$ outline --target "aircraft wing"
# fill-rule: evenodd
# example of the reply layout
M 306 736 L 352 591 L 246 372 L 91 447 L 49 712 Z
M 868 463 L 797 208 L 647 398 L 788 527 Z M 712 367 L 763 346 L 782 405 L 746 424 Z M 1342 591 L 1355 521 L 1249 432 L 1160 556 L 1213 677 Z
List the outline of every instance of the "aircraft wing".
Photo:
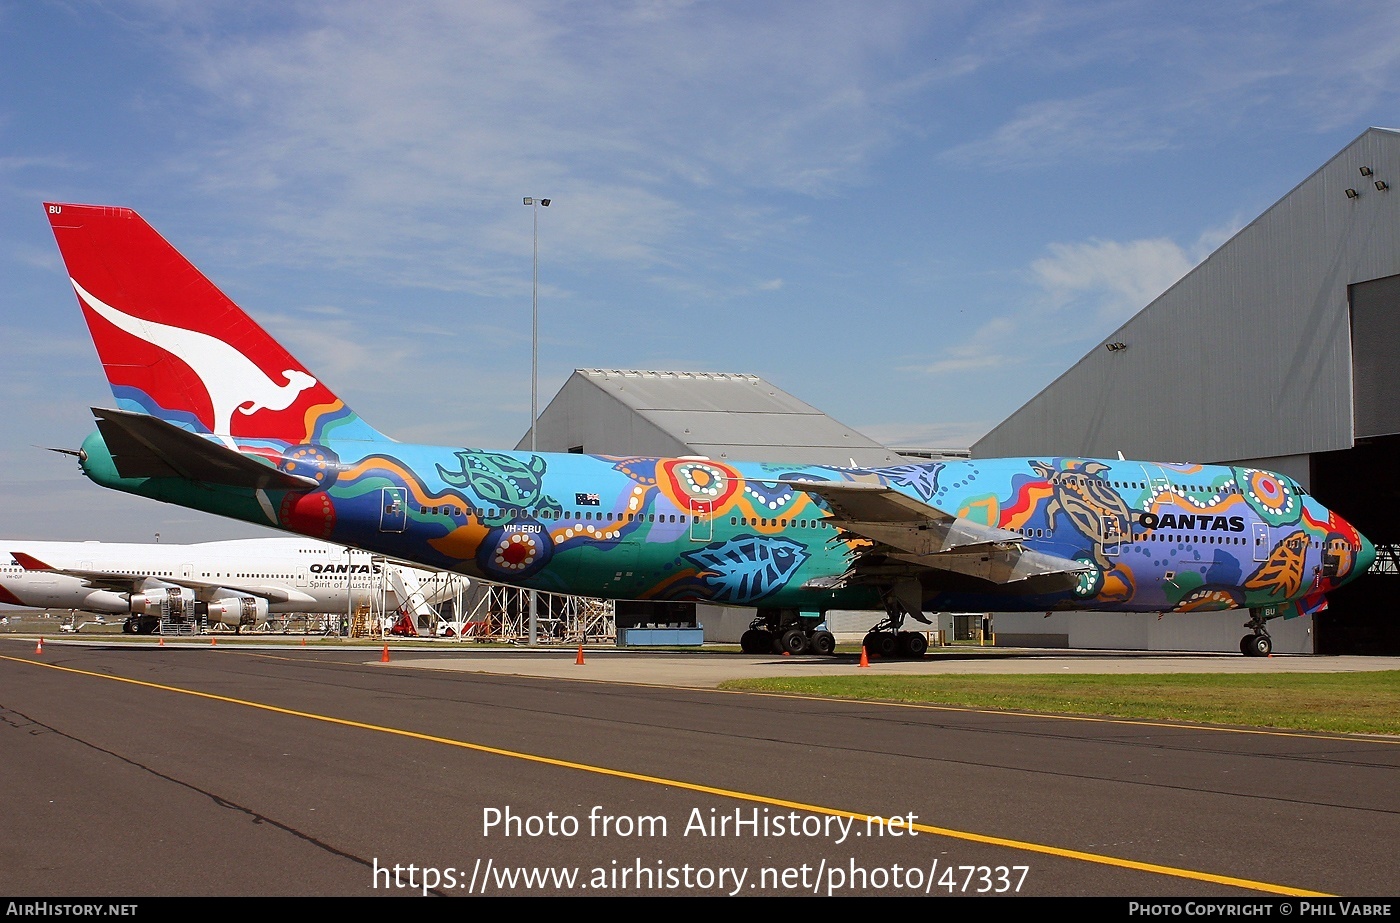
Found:
M 188 588 L 203 598 L 203 594 L 219 589 L 226 589 L 240 594 L 265 598 L 271 603 L 302 602 L 314 602 L 312 596 L 290 588 L 264 584 L 250 585 L 227 579 L 204 580 L 184 577 L 166 576 L 159 577 L 89 569 L 56 567 L 47 564 L 24 552 L 11 552 L 12 558 L 26 570 L 51 572 L 81 579 L 90 587 L 128 594 L 139 593 L 160 586 L 178 586 Z
M 789 481 L 792 487 L 824 500 L 833 512 L 833 522 L 847 532 L 871 541 L 891 558 L 933 570 L 956 572 L 1004 585 L 1036 577 L 1058 575 L 1069 578 L 1092 569 L 1093 563 L 1063 558 L 1024 548 L 1021 534 L 961 518 L 882 484 L 862 482 L 813 482 Z

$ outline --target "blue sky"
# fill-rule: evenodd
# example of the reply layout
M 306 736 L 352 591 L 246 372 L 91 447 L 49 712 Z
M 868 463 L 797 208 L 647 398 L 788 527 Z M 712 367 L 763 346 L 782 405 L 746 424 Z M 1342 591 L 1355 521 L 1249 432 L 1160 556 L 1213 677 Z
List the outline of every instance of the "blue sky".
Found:
M 105 491 L 82 479 L 72 461 L 33 446 L 76 447 L 92 428 L 89 407 L 113 404 L 43 215 L 43 200 L 132 206 L 373 425 L 401 440 L 496 448 L 513 446 L 529 426 L 530 400 L 531 195 L 554 200 L 540 215 L 540 388 L 542 405 L 577 366 L 752 372 L 885 443 L 968 446 L 1369 126 L 1399 126 L 1400 10 L 1394 3 L 902 2 L 232 2 L 0 0 L 0 384 L 7 396 L 0 448 L 0 534 L 26 538 L 183 541 L 266 534 L 264 530 Z

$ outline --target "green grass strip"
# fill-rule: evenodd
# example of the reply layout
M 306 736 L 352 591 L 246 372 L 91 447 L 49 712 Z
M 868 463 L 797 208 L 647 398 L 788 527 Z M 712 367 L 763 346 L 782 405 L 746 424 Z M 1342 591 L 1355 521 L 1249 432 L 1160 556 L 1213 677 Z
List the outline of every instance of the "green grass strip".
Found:
M 1053 675 L 966 675 L 803 677 L 737 680 L 724 683 L 722 688 L 856 699 L 1054 713 L 1154 719 L 1343 733 L 1400 734 L 1400 671 L 1267 674 Z

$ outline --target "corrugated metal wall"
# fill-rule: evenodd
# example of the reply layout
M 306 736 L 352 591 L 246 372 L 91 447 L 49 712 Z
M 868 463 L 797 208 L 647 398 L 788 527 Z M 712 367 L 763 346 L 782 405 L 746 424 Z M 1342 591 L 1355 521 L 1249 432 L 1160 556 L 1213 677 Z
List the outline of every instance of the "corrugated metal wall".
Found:
M 1043 453 L 1114 457 L 1120 450 L 1128 457 L 1207 462 L 1294 455 L 1348 448 L 1353 444 L 1352 362 L 1348 307 L 1348 285 L 1400 273 L 1400 132 L 1371 128 L 1123 326 L 973 447 L 974 457 Z M 1118 341 L 1128 348 L 1109 352 L 1104 345 Z M 1378 180 L 1394 188 L 1377 190 Z

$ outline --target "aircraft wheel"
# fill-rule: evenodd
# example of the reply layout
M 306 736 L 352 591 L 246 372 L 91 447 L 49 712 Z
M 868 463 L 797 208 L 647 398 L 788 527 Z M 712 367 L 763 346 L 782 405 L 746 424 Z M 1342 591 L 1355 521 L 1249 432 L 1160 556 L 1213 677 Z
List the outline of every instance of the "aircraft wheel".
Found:
M 927 637 L 919 632 L 901 633 L 900 646 L 901 652 L 911 659 L 917 659 L 923 657 L 926 652 L 928 645 Z
M 895 657 L 899 649 L 898 636 L 892 632 L 878 632 L 872 652 L 883 658 L 891 658 Z
M 781 646 L 784 652 L 795 655 L 802 654 L 808 650 L 808 640 L 806 634 L 800 629 L 790 629 L 781 636 Z
M 741 651 L 747 654 L 760 654 L 766 652 L 771 644 L 771 639 L 766 632 L 756 629 L 749 629 L 742 634 L 740 641 Z
M 877 654 L 879 632 L 873 631 L 869 631 L 862 641 L 862 645 L 869 654 Z
M 122 629 L 122 633 L 127 634 L 135 634 L 137 631 L 136 623 L 134 619 L 129 618 L 123 622 Z
M 809 640 L 810 651 L 819 655 L 829 655 L 833 653 L 836 644 L 836 640 L 831 632 L 824 630 L 818 630 L 812 634 Z
M 1254 635 L 1246 635 L 1241 638 L 1239 644 L 1239 649 L 1242 654 L 1246 656 L 1251 656 L 1250 645 Z
M 1265 657 L 1271 655 L 1272 645 L 1271 640 L 1269 636 L 1260 634 L 1249 637 L 1249 648 L 1246 655 Z

